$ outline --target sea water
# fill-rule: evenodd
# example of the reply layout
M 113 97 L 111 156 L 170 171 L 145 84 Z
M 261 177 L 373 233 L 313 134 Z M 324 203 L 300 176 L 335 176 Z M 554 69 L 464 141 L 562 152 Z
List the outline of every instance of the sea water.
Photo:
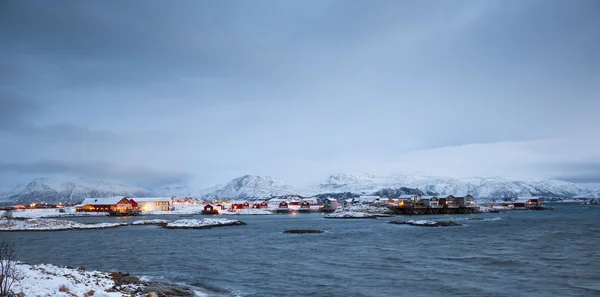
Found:
M 171 230 L 153 226 L 132 226 L 99 230 L 47 232 L 0 233 L 2 240 L 13 240 L 17 246 L 19 260 L 30 263 L 48 263 L 73 266 L 83 266 L 89 269 L 127 272 L 157 280 L 183 283 L 203 288 L 217 296 L 541 296 L 600 296 L 600 206 L 587 206 L 572 204 L 552 204 L 555 210 L 541 211 L 520 211 L 467 215 L 451 215 L 396 217 L 381 219 L 324 219 L 320 213 L 291 215 L 253 216 L 234 216 L 248 225 L 196 230 Z M 388 224 L 392 220 L 424 219 L 450 220 L 462 223 L 460 227 L 423 227 Z M 92 222 L 149 219 L 157 217 L 138 217 L 134 218 L 76 218 L 72 220 Z M 283 234 L 285 229 L 318 229 L 327 231 L 321 234 Z M 179 218 L 160 216 L 167 219 Z

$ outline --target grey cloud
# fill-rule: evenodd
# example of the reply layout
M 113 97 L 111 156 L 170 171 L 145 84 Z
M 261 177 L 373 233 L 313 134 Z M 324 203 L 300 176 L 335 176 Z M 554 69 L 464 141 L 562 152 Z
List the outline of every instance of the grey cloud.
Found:
M 577 183 L 600 183 L 600 162 L 596 161 L 592 161 L 588 162 L 582 162 L 562 164 L 555 165 L 552 167 L 558 168 L 564 173 L 555 177 L 555 179 L 567 181 Z
M 338 171 L 351 167 L 383 168 L 386 161 L 411 151 L 466 144 L 568 137 L 593 134 L 592 127 L 599 126 L 597 95 L 599 18 L 594 16 L 598 2 L 583 0 L 573 4 L 557 1 L 361 1 L 339 0 L 307 1 L 179 1 L 175 4 L 163 1 L 93 1 L 29 2 L 0 0 L 0 85 L 20 96 L 0 94 L 1 133 L 11 139 L 0 144 L 1 156 L 7 160 L 68 159 L 105 161 L 126 166 L 153 164 L 162 168 L 182 168 L 198 177 L 229 176 L 229 172 L 252 173 L 253 168 L 273 176 L 294 167 L 284 174 L 292 179 Z M 492 176 L 499 169 L 486 168 Z M 304 164 L 284 167 L 279 164 Z
M 32 99 L 6 90 L 0 90 L 0 131 L 18 136 L 32 138 L 38 141 L 48 140 L 57 141 L 116 141 L 122 138 L 118 134 L 106 131 L 97 131 L 84 127 L 68 123 L 37 125 L 31 124 L 37 114 L 43 111 L 42 107 Z
M 184 172 L 178 172 L 162 171 L 142 166 L 122 166 L 107 162 L 72 162 L 53 160 L 40 160 L 42 161 L 27 163 L 0 163 L 0 172 L 24 175 L 40 176 L 49 175 L 64 175 L 81 176 L 91 178 L 114 179 L 135 184 L 140 186 L 151 187 L 174 183 L 179 183 L 184 182 L 193 176 Z

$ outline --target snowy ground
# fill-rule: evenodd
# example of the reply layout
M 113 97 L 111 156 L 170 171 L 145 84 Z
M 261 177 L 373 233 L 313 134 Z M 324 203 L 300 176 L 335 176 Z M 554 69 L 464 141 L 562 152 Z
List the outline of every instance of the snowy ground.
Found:
M 190 286 L 149 281 L 144 281 L 134 276 L 120 273 L 110 273 L 98 271 L 87 271 L 82 267 L 78 268 L 64 267 L 47 264 L 30 265 L 19 262 L 16 267 L 19 278 L 10 289 L 16 296 L 33 297 L 120 297 L 165 296 L 165 292 L 171 292 L 173 288 L 178 292 L 186 292 L 185 296 L 207 296 L 208 291 L 200 288 Z
M 362 205 L 354 205 L 336 211 L 323 217 L 328 218 L 368 218 L 385 217 L 389 216 L 392 212 L 389 208 L 384 206 Z
M 388 215 L 374 214 L 361 212 L 349 211 L 338 211 L 322 216 L 325 218 L 375 218 L 379 216 L 386 216 Z
M 197 229 L 214 227 L 223 226 L 240 225 L 244 225 L 245 223 L 236 220 L 232 220 L 221 218 L 205 218 L 203 219 L 185 219 L 169 222 L 166 226 L 166 228 L 192 228 Z
M 262 209 L 245 209 L 235 212 L 223 212 L 220 214 L 235 215 L 270 215 L 275 214 L 271 211 Z
M 106 216 L 109 214 L 105 212 L 76 212 L 75 207 L 63 207 L 64 212 L 59 212 L 59 209 L 33 209 L 17 210 L 13 211 L 13 218 L 32 218 L 57 217 L 90 216 Z M 4 212 L 3 210 L 0 214 L 1 216 Z
M 241 221 L 222 218 L 204 218 L 202 219 L 188 219 L 173 221 L 154 219 L 156 220 L 140 220 L 129 223 L 95 223 L 85 224 L 66 220 L 46 219 L 9 220 L 0 220 L 0 232 L 5 231 L 50 231 L 75 230 L 109 228 L 122 226 L 135 225 L 162 225 L 167 228 L 207 228 L 220 226 L 245 225 Z
M 155 225 L 168 224 L 169 222 L 168 220 L 154 219 L 152 220 L 139 220 L 131 222 L 130 225 Z
M 130 292 L 138 289 L 133 285 L 123 286 L 118 292 L 112 289 L 115 284 L 108 273 L 96 271 L 87 271 L 83 269 L 68 268 L 45 264 L 33 265 L 22 264 L 17 265 L 17 269 L 21 272 L 23 279 L 17 282 L 13 286 L 12 291 L 17 294 L 22 293 L 27 297 L 47 296 L 66 297 L 81 296 L 88 297 L 92 296 L 115 297 L 130 296 Z
M 365 205 L 359 204 L 361 205 L 355 205 L 343 208 L 342 211 L 358 212 L 374 214 L 391 214 L 392 210 L 385 206 L 381 206 Z
M 0 231 L 50 231 L 67 230 L 90 229 L 109 228 L 121 226 L 121 223 L 104 223 L 84 224 L 76 222 L 64 220 L 46 219 L 29 219 L 25 220 L 0 220 Z

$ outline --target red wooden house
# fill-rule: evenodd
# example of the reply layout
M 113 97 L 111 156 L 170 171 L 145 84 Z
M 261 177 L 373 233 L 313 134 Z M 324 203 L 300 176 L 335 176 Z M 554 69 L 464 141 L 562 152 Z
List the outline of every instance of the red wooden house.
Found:
M 260 204 L 259 208 L 262 209 L 268 209 L 269 207 L 268 201 L 262 201 Z
M 216 207 L 221 210 L 224 210 L 225 208 L 223 204 L 219 203 L 220 204 L 216 204 Z
M 310 202 L 305 200 L 304 200 L 302 201 L 301 201 L 299 210 L 297 211 L 302 212 L 310 212 L 311 206 Z
M 105 198 L 89 198 L 85 199 L 82 203 L 76 206 L 76 212 L 119 212 L 130 211 L 134 209 L 133 203 L 127 198 L 122 196 L 115 196 L 117 197 Z
M 249 209 L 250 207 L 250 203 L 247 201 L 234 201 L 230 209 L 232 211 L 239 211 L 243 209 Z
M 213 204 L 207 204 L 203 209 L 202 214 L 219 214 L 219 211 L 217 207 L 212 205 Z
M 288 213 L 290 210 L 288 206 L 288 202 L 284 201 L 280 201 L 282 202 L 279 202 L 278 207 L 276 211 L 279 213 Z

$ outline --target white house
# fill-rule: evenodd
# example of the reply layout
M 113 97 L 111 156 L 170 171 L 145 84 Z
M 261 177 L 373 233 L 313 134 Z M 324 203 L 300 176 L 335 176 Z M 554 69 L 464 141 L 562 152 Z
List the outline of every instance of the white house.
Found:
M 137 204 L 138 209 L 145 211 L 165 211 L 174 210 L 173 206 L 173 202 L 171 197 L 134 197 L 129 199 L 133 201 Z

